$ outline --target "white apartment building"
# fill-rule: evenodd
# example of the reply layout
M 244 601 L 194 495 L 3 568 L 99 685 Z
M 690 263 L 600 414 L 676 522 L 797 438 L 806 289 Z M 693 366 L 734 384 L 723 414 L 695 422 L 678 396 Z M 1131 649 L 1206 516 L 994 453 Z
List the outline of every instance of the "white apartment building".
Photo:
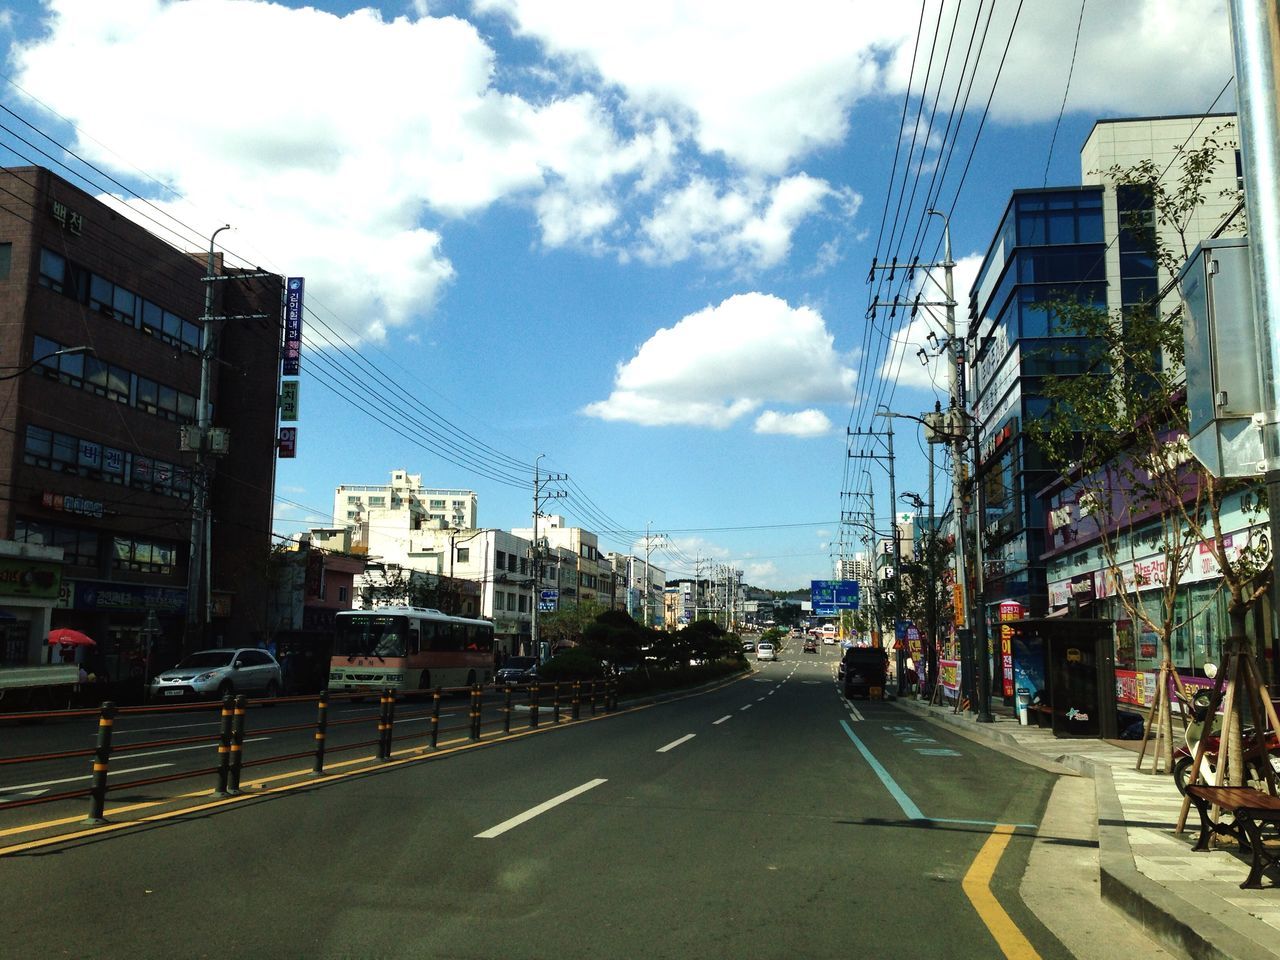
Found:
M 429 488 L 423 486 L 421 474 L 410 474 L 404 470 L 394 470 L 389 485 L 362 485 L 346 484 L 336 487 L 333 513 L 335 526 L 370 524 L 375 514 L 394 528 L 401 528 L 435 524 L 458 529 L 476 529 L 478 516 L 478 500 L 476 492 L 468 490 Z M 407 520 L 400 518 L 400 513 L 408 516 Z

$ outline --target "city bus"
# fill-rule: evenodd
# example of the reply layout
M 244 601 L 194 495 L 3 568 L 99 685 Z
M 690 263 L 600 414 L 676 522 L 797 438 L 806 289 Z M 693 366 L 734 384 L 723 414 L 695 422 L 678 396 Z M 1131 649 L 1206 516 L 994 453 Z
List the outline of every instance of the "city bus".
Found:
M 400 690 L 458 687 L 490 682 L 494 669 L 494 627 L 490 621 L 451 616 L 434 609 L 402 606 L 387 606 L 364 610 L 344 610 L 336 612 L 334 645 L 330 665 L 328 686 L 330 691 L 378 690 L 388 687 Z

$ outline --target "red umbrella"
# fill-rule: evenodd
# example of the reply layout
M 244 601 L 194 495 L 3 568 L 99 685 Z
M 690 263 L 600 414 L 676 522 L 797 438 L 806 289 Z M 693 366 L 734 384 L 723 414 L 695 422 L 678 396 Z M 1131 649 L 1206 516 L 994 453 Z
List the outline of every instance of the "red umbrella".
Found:
M 51 630 L 48 636 L 48 645 L 80 646 L 96 646 L 96 641 L 88 636 L 76 630 L 64 628 Z

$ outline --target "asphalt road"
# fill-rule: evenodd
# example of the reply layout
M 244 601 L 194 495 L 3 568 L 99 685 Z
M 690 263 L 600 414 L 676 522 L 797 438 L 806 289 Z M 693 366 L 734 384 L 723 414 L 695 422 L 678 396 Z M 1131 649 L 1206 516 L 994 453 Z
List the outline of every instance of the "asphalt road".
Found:
M 911 717 L 887 702 L 845 704 L 832 681 L 833 649 L 816 655 L 787 652 L 751 677 L 703 694 L 385 770 L 10 855 L 0 863 L 12 889 L 36 892 L 0 920 L 0 955 L 21 945 L 21 956 L 181 957 L 740 958 L 1071 956 L 1025 907 L 1016 892 L 1055 777 Z

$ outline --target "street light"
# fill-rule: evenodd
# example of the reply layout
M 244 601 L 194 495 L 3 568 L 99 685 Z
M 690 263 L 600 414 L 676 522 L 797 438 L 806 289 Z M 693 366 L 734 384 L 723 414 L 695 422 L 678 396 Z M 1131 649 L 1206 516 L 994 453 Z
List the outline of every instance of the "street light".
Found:
M 76 346 L 57 350 L 33 360 L 29 363 L 12 373 L 0 375 L 0 380 L 6 380 L 18 377 L 50 359 L 61 356 L 89 354 L 87 355 L 96 355 L 94 348 L 89 346 Z

